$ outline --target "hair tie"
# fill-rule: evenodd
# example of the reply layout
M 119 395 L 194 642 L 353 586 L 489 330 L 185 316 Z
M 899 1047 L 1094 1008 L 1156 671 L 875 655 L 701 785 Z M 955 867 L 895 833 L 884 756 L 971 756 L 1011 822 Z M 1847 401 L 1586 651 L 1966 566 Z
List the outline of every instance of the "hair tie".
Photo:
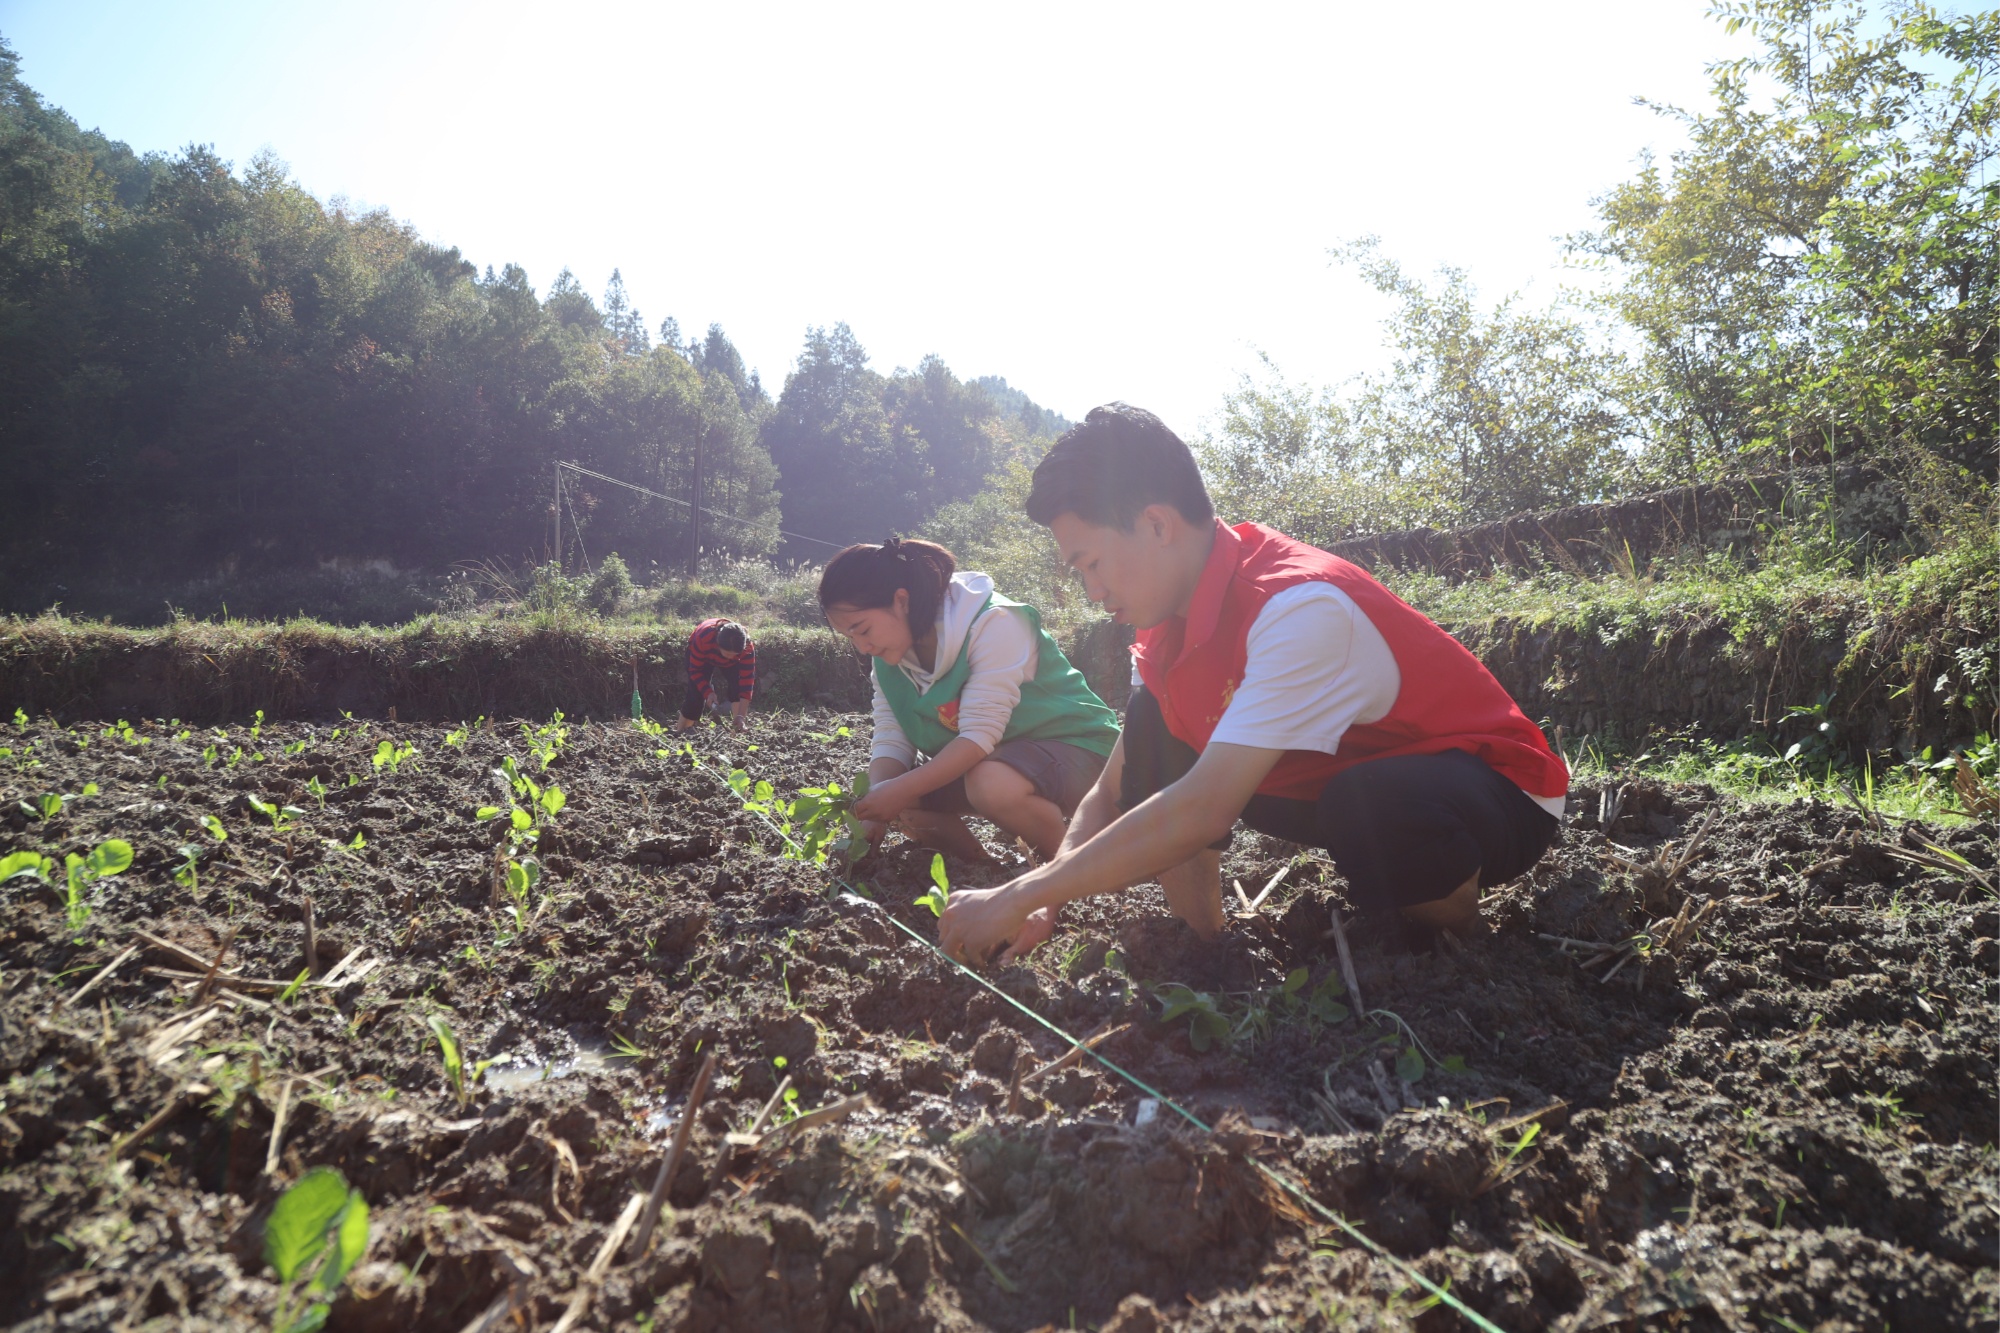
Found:
M 905 550 L 901 539 L 893 536 L 885 541 L 882 549 L 894 559 L 907 563 L 910 559 L 909 553 Z

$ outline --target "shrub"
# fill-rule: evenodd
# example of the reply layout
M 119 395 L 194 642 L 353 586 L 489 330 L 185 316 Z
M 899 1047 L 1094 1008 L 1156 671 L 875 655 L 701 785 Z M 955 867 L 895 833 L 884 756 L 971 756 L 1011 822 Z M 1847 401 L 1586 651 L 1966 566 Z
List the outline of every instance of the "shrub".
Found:
M 613 552 L 605 557 L 587 586 L 586 599 L 591 608 L 601 614 L 610 614 L 634 596 L 635 587 L 626 563 L 617 553 Z

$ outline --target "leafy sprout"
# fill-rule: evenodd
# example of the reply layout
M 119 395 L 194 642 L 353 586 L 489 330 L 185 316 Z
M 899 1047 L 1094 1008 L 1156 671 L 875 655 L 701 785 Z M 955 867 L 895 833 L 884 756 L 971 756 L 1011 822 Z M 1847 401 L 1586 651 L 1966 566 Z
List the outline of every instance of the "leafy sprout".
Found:
M 378 772 L 386 768 L 392 776 L 398 775 L 403 764 L 412 760 L 418 752 L 412 743 L 397 744 L 389 740 L 383 740 L 378 745 L 372 757 L 373 766 Z
M 120 839 L 110 839 L 84 856 L 72 853 L 65 855 L 66 878 L 64 904 L 67 924 L 72 936 L 80 936 L 92 913 L 87 897 L 88 890 L 99 881 L 117 876 L 130 866 L 134 858 L 133 850 L 129 843 Z
M 427 1021 L 438 1041 L 446 1076 L 462 1111 L 470 1099 L 473 1087 L 492 1061 L 478 1061 L 468 1069 L 460 1045 L 447 1019 L 439 1014 L 432 1014 Z
M 948 903 L 950 892 L 949 878 L 942 854 L 934 854 L 930 869 L 930 874 L 934 888 L 913 901 L 913 905 L 928 907 L 935 916 L 941 916 Z
M 55 867 L 53 859 L 32 851 L 17 851 L 0 858 L 0 884 L 22 876 L 31 876 L 47 882 L 47 873 Z
M 281 1293 L 273 1324 L 274 1333 L 314 1333 L 324 1326 L 330 1309 L 330 1299 L 365 1254 L 369 1235 L 369 1210 L 364 1197 L 334 1168 L 320 1167 L 310 1171 L 279 1198 L 265 1227 L 265 1258 L 279 1275 Z M 324 1260 L 300 1288 L 299 1279 L 323 1254 Z
M 306 813 L 301 807 L 266 802 L 255 796 L 246 796 L 246 801 L 255 812 L 268 818 L 271 822 L 274 833 L 281 833 L 286 831 L 294 819 Z

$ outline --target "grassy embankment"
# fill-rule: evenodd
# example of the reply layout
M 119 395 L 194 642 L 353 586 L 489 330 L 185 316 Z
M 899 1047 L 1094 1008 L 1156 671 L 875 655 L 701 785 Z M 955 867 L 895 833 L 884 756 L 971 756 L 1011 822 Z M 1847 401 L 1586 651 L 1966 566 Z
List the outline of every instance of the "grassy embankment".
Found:
M 1992 736 L 2000 703 L 2000 562 L 1991 536 L 1890 566 L 1857 570 L 1797 555 L 1748 563 L 1714 554 L 1656 561 L 1650 569 L 1593 577 L 1553 569 L 1452 582 L 1424 572 L 1384 570 L 1390 587 L 1448 627 L 1487 661 L 1528 711 L 1558 733 L 1580 774 L 1700 780 L 1748 797 L 1856 799 L 1889 813 L 1943 817 L 1959 812 L 1947 751 L 1962 748 L 1989 781 L 2000 761 Z M 161 717 L 238 722 L 262 707 L 272 716 L 386 715 L 444 721 L 487 715 L 622 715 L 636 670 L 649 713 L 668 716 L 680 697 L 681 645 L 694 618 L 723 612 L 747 620 L 758 634 L 762 707 L 860 709 L 867 700 L 866 674 L 845 644 L 812 622 L 811 572 L 742 567 L 708 578 L 622 592 L 601 611 L 591 609 L 589 584 L 576 580 L 517 601 L 422 617 L 390 628 L 337 626 L 304 617 L 282 622 L 180 620 L 136 629 L 52 614 L 0 622 L 0 708 L 68 718 Z M 1123 697 L 1119 653 L 1071 596 L 1051 620 L 1066 644 L 1091 639 L 1078 659 L 1111 698 Z

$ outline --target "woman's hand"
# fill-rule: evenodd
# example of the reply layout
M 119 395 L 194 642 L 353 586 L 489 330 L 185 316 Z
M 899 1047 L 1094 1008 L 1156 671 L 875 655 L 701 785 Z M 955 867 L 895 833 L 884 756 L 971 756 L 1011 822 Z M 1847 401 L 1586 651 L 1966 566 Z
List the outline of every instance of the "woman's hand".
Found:
M 851 805 L 851 813 L 866 824 L 888 824 L 921 799 L 921 793 L 910 793 L 903 776 L 872 784 L 868 792 Z

